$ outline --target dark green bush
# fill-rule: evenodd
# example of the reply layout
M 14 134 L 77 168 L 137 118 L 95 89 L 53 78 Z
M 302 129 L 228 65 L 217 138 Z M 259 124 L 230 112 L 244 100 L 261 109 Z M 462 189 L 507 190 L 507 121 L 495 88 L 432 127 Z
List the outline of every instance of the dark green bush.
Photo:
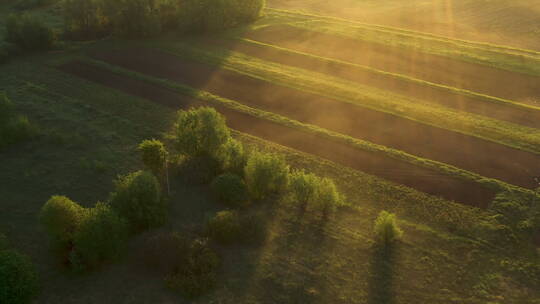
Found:
M 111 205 L 120 215 L 128 220 L 132 231 L 136 232 L 159 226 L 165 222 L 168 214 L 167 204 L 161 196 L 161 192 L 159 184 L 156 178 L 152 173 L 144 171 L 138 171 L 127 175 L 119 177 L 116 183 L 116 187 L 110 198 Z
M 253 199 L 263 199 L 268 195 L 274 193 L 279 193 L 285 190 L 288 184 L 289 168 L 284 159 L 277 155 L 261 153 L 262 152 L 253 152 L 248 159 L 245 169 L 245 177 L 248 188 Z
M 195 157 L 185 157 L 180 163 L 178 169 L 180 174 L 187 182 L 197 184 L 206 184 L 210 183 L 213 179 L 221 173 L 221 165 L 219 161 L 215 158 L 210 156 L 197 156 Z
M 389 244 L 392 242 L 401 238 L 404 232 L 399 228 L 397 224 L 395 215 L 391 213 L 385 211 L 381 211 L 378 216 L 375 222 L 374 229 L 376 239 L 383 244 Z
M 201 107 L 196 109 L 192 109 L 187 111 L 179 111 L 176 127 L 176 146 L 179 152 L 191 157 L 204 156 L 209 156 L 218 158 L 221 151 L 222 146 L 229 141 L 231 137 L 229 129 L 226 125 L 225 118 L 214 109 L 207 107 Z
M 193 241 L 190 247 L 190 254 L 184 266 L 177 269 L 170 275 L 166 279 L 167 286 L 173 290 L 177 290 L 187 297 L 193 298 L 201 295 L 213 288 L 216 282 L 216 272 L 220 262 L 217 254 L 209 247 L 207 239 L 198 239 Z
M 244 182 L 239 176 L 230 173 L 226 173 L 215 178 L 211 186 L 212 190 L 214 194 L 218 199 L 220 201 L 231 207 L 242 207 L 247 205 L 249 201 L 249 197 L 246 184 Z
M 223 244 L 227 244 L 240 241 L 242 234 L 242 230 L 240 218 L 239 214 L 235 211 L 220 211 L 213 217 L 208 220 L 206 226 L 206 233 L 212 238 L 218 242 Z
M 28 139 L 34 136 L 37 132 L 34 126 L 31 125 L 27 118 L 16 114 L 14 105 L 13 104 L 4 93 L 0 92 L 0 148 Z
M 40 221 L 52 240 L 58 245 L 62 247 L 68 247 L 72 244 L 75 233 L 76 233 L 85 217 L 85 209 L 65 196 L 52 196 L 43 206 L 40 213 Z
M 35 268 L 28 257 L 13 250 L 0 250 L 0 303 L 19 304 L 30 303 L 32 299 L 38 292 L 38 280 Z
M 92 39 L 102 37 L 111 31 L 107 20 L 103 14 L 103 11 L 100 0 L 64 0 L 62 3 L 64 14 L 64 18 L 65 36 L 70 39 Z
M 43 22 L 35 17 L 27 14 L 22 15 L 13 15 L 9 16 L 6 22 L 6 29 L 7 33 L 6 37 L 6 41 L 16 44 L 26 50 L 46 50 L 52 48 L 52 47 L 56 40 L 53 30 Z
M 82 270 L 94 268 L 106 262 L 116 259 L 121 253 L 124 247 L 128 237 L 128 226 L 127 221 L 118 215 L 111 207 L 106 204 L 98 202 L 94 208 L 89 209 L 74 237 L 74 248 L 70 256 L 70 261 L 76 270 Z
M 230 172 L 238 175 L 243 176 L 247 158 L 242 144 L 238 141 L 231 138 L 223 145 L 219 154 L 219 157 L 222 164 L 222 169 L 226 172 Z
M 165 169 L 167 158 L 168 153 L 164 145 L 161 141 L 154 139 L 150 140 L 145 140 L 139 144 L 138 149 L 140 151 L 142 160 L 146 168 L 151 171 L 154 175 L 158 177 L 162 177 Z

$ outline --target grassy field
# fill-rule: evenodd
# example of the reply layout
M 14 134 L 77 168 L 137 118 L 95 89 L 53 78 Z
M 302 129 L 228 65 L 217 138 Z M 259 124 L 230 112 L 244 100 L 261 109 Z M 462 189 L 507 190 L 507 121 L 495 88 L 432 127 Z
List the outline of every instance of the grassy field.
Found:
M 42 285 L 37 303 L 182 303 L 540 303 L 540 255 L 529 234 L 519 234 L 517 243 L 510 240 L 519 226 L 533 218 L 515 218 L 511 224 L 489 204 L 495 194 L 503 192 L 522 195 L 527 216 L 534 214 L 532 177 L 539 173 L 540 129 L 528 115 L 537 115 L 540 109 L 532 104 L 496 94 L 496 87 L 486 86 L 488 92 L 460 87 L 454 83 L 423 78 L 382 67 L 374 67 L 327 51 L 332 45 L 302 49 L 284 40 L 267 41 L 261 30 L 291 26 L 305 31 L 329 34 L 330 39 L 343 37 L 374 42 L 389 50 L 397 46 L 429 56 L 440 55 L 460 66 L 473 63 L 505 75 L 538 79 L 540 54 L 528 42 L 526 33 L 504 46 L 501 40 L 485 39 L 489 44 L 447 38 L 411 31 L 426 30 L 398 22 L 374 22 L 370 17 L 394 14 L 409 4 L 392 1 L 376 7 L 371 0 L 357 4 L 358 12 L 328 12 L 324 1 L 268 1 L 272 7 L 303 8 L 310 13 L 270 10 L 255 25 L 202 39 L 167 35 L 158 39 L 134 42 L 114 39 L 88 43 L 66 43 L 54 51 L 20 57 L 0 67 L 0 88 L 40 131 L 36 139 L 0 150 L 0 231 L 8 236 L 15 248 L 29 255 L 37 266 Z M 106 200 L 117 175 L 143 168 L 135 150 L 142 139 L 162 138 L 169 146 L 177 110 L 200 104 L 213 106 L 227 118 L 235 136 L 249 148 L 282 154 L 292 166 L 333 178 L 347 199 L 345 205 L 325 222 L 314 212 L 300 213 L 285 197 L 276 202 L 255 205 L 250 212 L 264 214 L 268 236 L 261 246 L 217 247 L 223 259 L 217 287 L 208 294 L 192 302 L 165 288 L 162 279 L 140 269 L 137 259 L 141 239 L 133 239 L 121 261 L 85 275 L 72 274 L 53 253 L 36 217 L 41 207 L 52 194 L 66 195 L 85 206 Z M 195 185 L 174 173 L 171 177 L 171 219 L 161 230 L 200 232 L 205 218 L 225 208 L 214 199 L 207 185 Z M 383 255 L 373 243 L 373 222 L 381 209 L 396 213 L 405 237 Z M 459 32 L 474 23 L 464 16 L 475 8 L 470 0 L 454 5 L 457 20 L 468 20 L 450 37 L 474 39 Z M 393 88 L 414 82 L 415 90 L 432 89 L 457 103 L 442 101 L 439 94 L 414 95 L 410 90 Z M 59 29 L 58 13 L 48 6 L 36 10 Z M 353 15 L 369 7 L 372 15 L 359 20 Z M 432 1 L 425 7 L 440 7 L 444 1 Z M 352 74 L 332 73 L 333 65 Z M 432 32 L 445 35 L 445 23 Z M 416 133 L 407 135 L 405 126 L 415 126 Z M 515 56 L 527 58 L 526 64 L 512 61 Z M 364 23 L 351 23 L 334 17 L 353 19 Z M 293 64 L 295 60 L 312 60 L 307 64 Z M 381 75 L 377 85 L 369 78 Z M 478 110 L 477 103 L 491 110 Z M 0 16 L 7 13 L 0 5 Z

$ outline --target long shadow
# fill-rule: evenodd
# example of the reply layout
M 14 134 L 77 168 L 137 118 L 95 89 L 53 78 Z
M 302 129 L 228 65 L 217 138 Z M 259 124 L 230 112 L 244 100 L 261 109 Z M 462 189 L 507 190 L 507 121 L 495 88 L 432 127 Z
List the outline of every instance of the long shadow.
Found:
M 369 288 L 368 299 L 368 303 L 373 304 L 391 304 L 395 303 L 395 296 L 394 275 L 398 257 L 398 247 L 395 243 L 388 244 L 374 244 L 372 258 L 370 265 L 370 275 L 368 283 Z

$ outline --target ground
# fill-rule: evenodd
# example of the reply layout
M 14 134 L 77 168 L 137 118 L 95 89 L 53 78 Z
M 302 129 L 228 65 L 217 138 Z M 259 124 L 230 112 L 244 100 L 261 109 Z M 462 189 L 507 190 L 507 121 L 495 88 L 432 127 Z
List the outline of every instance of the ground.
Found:
M 0 231 L 6 234 L 16 248 L 30 256 L 39 269 L 42 287 L 36 303 L 154 303 L 191 302 L 166 289 L 161 278 L 142 271 L 136 257 L 141 244 L 134 238 L 122 259 L 88 275 L 73 274 L 59 262 L 37 220 L 39 209 L 52 194 L 66 195 L 85 206 L 107 200 L 114 177 L 143 167 L 135 151 L 140 140 L 151 138 L 169 139 L 177 110 L 197 105 L 212 105 L 225 116 L 236 137 L 249 147 L 282 154 L 294 168 L 303 168 L 334 179 L 347 198 L 347 205 L 326 221 L 310 210 L 303 214 L 284 200 L 256 205 L 252 211 L 263 213 L 268 224 L 268 237 L 261 246 L 218 247 L 223 258 L 218 287 L 195 303 L 539 303 L 540 263 L 537 249 L 528 239 L 511 248 L 490 241 L 481 228 L 489 227 L 492 234 L 499 233 L 490 204 L 495 194 L 505 191 L 531 192 L 533 176 L 540 172 L 540 107 L 540 56 L 534 35 L 536 4 L 524 1 L 391 1 L 376 5 L 374 1 L 340 0 L 344 9 L 337 10 L 326 1 L 271 1 L 270 8 L 301 9 L 307 13 L 268 9 L 264 17 L 251 26 L 210 37 L 181 37 L 173 35 L 142 41 L 105 40 L 87 43 L 68 43 L 51 52 L 24 56 L 0 67 L 0 88 L 41 131 L 36 139 L 0 150 Z M 208 186 L 196 185 L 172 174 L 171 219 L 163 229 L 198 232 L 206 216 L 223 209 L 209 193 Z M 387 252 L 381 252 L 374 243 L 372 225 L 381 209 L 396 213 L 405 237 Z M 47 6 L 36 10 L 59 29 L 56 11 Z M 429 36 L 427 32 L 476 42 Z M 411 14 L 434 10 L 437 14 Z M 351 23 L 331 16 L 363 22 Z M 492 34 L 483 36 L 489 27 Z

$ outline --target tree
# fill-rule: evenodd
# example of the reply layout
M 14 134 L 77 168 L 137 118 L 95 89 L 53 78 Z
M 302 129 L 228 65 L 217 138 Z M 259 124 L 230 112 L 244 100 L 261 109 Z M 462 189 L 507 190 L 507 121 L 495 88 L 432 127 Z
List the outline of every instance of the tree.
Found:
M 73 240 L 74 235 L 78 229 L 85 215 L 85 209 L 65 196 L 52 196 L 43 206 L 40 213 L 40 221 L 51 238 L 57 245 L 64 246 L 68 246 Z
M 313 174 L 302 171 L 296 171 L 291 174 L 290 181 L 290 190 L 294 200 L 300 204 L 304 208 L 309 204 L 316 200 L 318 192 L 317 191 L 320 182 L 320 178 Z
M 231 137 L 229 128 L 226 125 L 225 118 L 214 109 L 207 107 L 201 107 L 199 108 L 179 112 L 176 127 L 176 146 L 179 152 L 192 157 L 201 156 L 210 156 L 218 158 L 222 146 L 229 141 Z
M 138 149 L 140 151 L 142 160 L 146 168 L 151 171 L 154 175 L 158 177 L 162 177 L 165 169 L 168 153 L 164 145 L 161 141 L 154 139 L 150 140 L 145 140 L 139 144 Z
M 403 232 L 398 226 L 396 220 L 395 214 L 390 213 L 386 211 L 381 211 L 375 221 L 374 230 L 376 239 L 384 245 L 387 245 L 396 240 L 402 237 Z
M 232 207 L 239 207 L 247 205 L 249 197 L 248 194 L 247 187 L 243 180 L 239 176 L 227 173 L 216 177 L 212 183 L 211 188 L 213 192 L 220 201 Z
M 32 299 L 38 292 L 38 280 L 37 273 L 34 266 L 27 256 L 21 254 L 14 250 L 9 249 L 7 250 L 0 250 L 0 303 L 21 304 L 30 303 Z
M 145 171 L 138 171 L 127 175 L 119 177 L 116 183 L 116 189 L 111 195 L 110 201 L 111 205 L 118 214 L 124 217 L 128 220 L 132 231 L 139 231 L 158 226 L 165 222 L 167 215 L 167 204 L 162 198 L 159 184 L 156 178 L 152 173 Z
M 324 215 L 326 215 L 331 212 L 334 212 L 336 208 L 342 204 L 343 200 L 342 195 L 338 191 L 334 181 L 328 178 L 320 178 L 318 184 L 316 197 L 317 197 L 314 203 L 322 210 Z
M 102 263 L 115 259 L 119 256 L 127 240 L 128 234 L 128 225 L 126 220 L 121 217 L 107 204 L 98 202 L 94 208 L 89 209 L 87 214 L 74 236 L 74 249 L 70 257 L 73 266 L 81 270 L 98 266 Z
M 254 199 L 264 199 L 268 194 L 281 192 L 286 189 L 288 183 L 289 167 L 283 158 L 273 154 L 267 154 L 259 152 L 253 152 L 249 158 L 245 170 L 245 177 L 249 192 Z
M 12 15 L 8 17 L 6 24 L 7 35 L 5 40 L 16 44 L 20 47 L 27 50 L 46 50 L 51 48 L 55 42 L 56 38 L 52 29 L 43 22 L 34 16 L 25 14 L 21 15 Z
M 220 162 L 221 160 L 223 170 L 234 173 L 239 175 L 243 175 L 243 170 L 246 164 L 246 157 L 242 143 L 236 140 L 231 138 L 222 146 L 222 150 L 220 153 Z

